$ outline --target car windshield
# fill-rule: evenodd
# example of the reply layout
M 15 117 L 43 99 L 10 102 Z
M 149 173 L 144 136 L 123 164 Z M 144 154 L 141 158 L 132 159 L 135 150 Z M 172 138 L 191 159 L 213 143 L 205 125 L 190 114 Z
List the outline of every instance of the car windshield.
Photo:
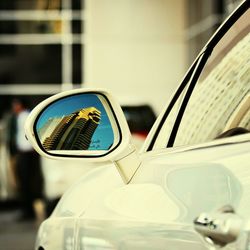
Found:
M 250 23 L 249 25 L 250 14 L 249 9 L 229 30 L 222 38 L 214 48 L 201 73 L 189 100 L 187 105 L 174 141 L 173 146 L 192 145 L 211 141 L 217 138 L 235 135 L 250 132 L 250 64 L 249 60 L 250 56 Z M 180 96 L 170 114 L 164 123 L 155 143 L 154 148 L 165 148 L 168 143 L 169 138 L 182 98 L 185 95 L 184 90 L 181 96 Z

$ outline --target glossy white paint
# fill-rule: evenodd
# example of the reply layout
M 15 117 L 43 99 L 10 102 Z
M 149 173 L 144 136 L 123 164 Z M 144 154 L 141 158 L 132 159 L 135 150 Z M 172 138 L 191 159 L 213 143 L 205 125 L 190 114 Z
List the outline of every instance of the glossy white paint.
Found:
M 188 230 L 190 234 L 184 239 L 188 242 L 185 249 L 193 249 L 201 247 L 200 242 L 192 228 L 192 221 L 198 214 L 204 211 L 212 211 L 230 203 L 243 218 L 249 218 L 248 209 L 250 205 L 250 186 L 249 150 L 249 135 L 243 135 L 235 139 L 230 138 L 219 140 L 212 148 L 210 143 L 173 150 L 162 150 L 142 155 L 142 164 L 129 185 L 124 185 L 114 166 L 103 166 L 89 173 L 70 188 L 59 203 L 51 217 L 43 223 L 40 230 L 46 232 L 48 225 L 59 223 L 60 218 L 76 222 L 75 240 L 80 241 L 79 237 L 84 237 L 83 243 L 77 243 L 78 248 L 82 244 L 92 245 L 93 249 L 98 246 L 88 241 L 88 237 L 108 242 L 112 247 L 103 246 L 97 249 L 121 249 L 116 246 L 125 242 L 132 245 L 141 244 L 145 247 L 149 242 L 150 228 L 156 233 L 150 236 L 155 237 L 160 241 L 162 235 L 160 232 L 167 234 L 167 230 L 171 230 L 171 234 L 176 235 L 172 239 L 162 238 L 164 242 L 170 241 L 176 243 L 175 247 L 182 243 L 175 240 L 176 236 L 179 240 L 184 233 L 183 228 Z M 110 232 L 117 232 L 117 227 L 122 233 L 115 237 Z M 160 243 L 152 249 L 164 249 Z M 140 234 L 138 239 L 133 230 Z M 53 249 L 49 244 L 45 249 Z M 178 228 L 182 233 L 175 233 Z M 151 228 L 143 227 L 151 224 Z M 110 233 L 106 234 L 106 226 Z M 132 237 L 127 240 L 128 233 Z M 37 243 L 41 244 L 39 237 Z M 170 225 L 176 226 L 172 229 Z M 139 247 L 134 249 L 144 249 Z M 202 246 L 206 249 L 206 245 Z

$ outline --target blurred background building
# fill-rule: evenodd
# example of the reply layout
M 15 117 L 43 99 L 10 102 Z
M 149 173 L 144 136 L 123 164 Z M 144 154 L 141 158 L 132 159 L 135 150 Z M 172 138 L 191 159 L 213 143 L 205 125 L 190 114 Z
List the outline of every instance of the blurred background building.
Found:
M 232 8 L 240 1 L 228 0 L 213 0 L 209 1 L 193 0 L 181 0 L 175 1 L 163 0 L 39 0 L 0 0 L 0 118 L 8 107 L 10 97 L 14 95 L 25 95 L 30 99 L 33 105 L 48 96 L 65 89 L 69 89 L 81 86 L 98 86 L 110 89 L 118 96 L 134 93 L 136 97 L 141 94 L 142 98 L 149 99 L 158 112 L 165 101 L 168 94 L 175 88 L 183 74 L 200 49 Z M 153 85 L 154 92 L 145 93 L 145 86 L 150 89 Z M 157 96 L 158 101 L 153 100 L 153 96 Z M 163 97 L 162 92 L 163 88 L 165 92 Z

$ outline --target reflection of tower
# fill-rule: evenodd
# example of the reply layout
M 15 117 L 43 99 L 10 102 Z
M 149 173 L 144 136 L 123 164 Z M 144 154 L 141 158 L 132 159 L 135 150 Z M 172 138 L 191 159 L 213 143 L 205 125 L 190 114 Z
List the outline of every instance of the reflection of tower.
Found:
M 95 108 L 88 108 L 88 109 L 83 110 L 79 112 L 79 121 L 77 121 L 77 126 L 79 126 L 79 131 L 78 136 L 75 140 L 72 146 L 72 149 L 76 150 L 81 149 L 88 149 L 89 146 L 91 142 L 91 139 L 96 129 L 99 124 L 101 112 L 99 111 Z M 89 113 L 88 114 L 88 119 L 85 124 L 85 126 L 83 129 L 82 122 L 83 124 L 82 120 L 85 120 L 86 113 L 85 112 Z
M 49 137 L 48 137 L 44 140 L 43 145 L 46 150 L 56 149 L 57 146 L 60 141 L 60 139 L 70 125 L 70 124 L 74 119 L 76 115 L 77 114 L 72 114 L 68 116 L 62 118 L 60 122 L 55 128 Z
M 49 137 L 54 130 L 55 128 L 63 118 L 64 117 L 55 117 L 53 118 L 49 118 L 49 119 L 43 126 L 43 127 L 38 130 L 38 134 L 41 141 L 43 141 L 48 137 Z
M 91 142 L 91 139 L 96 129 L 99 124 L 101 112 L 93 107 L 89 107 L 73 113 L 70 115 L 64 117 L 56 127 L 49 137 L 46 138 L 43 144 L 44 148 L 47 150 L 87 150 Z

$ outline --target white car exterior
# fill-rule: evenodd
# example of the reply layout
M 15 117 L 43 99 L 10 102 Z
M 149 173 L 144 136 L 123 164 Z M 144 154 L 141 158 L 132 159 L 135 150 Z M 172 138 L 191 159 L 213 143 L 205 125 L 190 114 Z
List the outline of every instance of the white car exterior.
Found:
M 40 226 L 35 249 L 43 250 L 70 249 L 140 249 L 211 249 L 211 245 L 205 242 L 193 229 L 193 220 L 203 211 L 214 211 L 226 205 L 231 205 L 243 219 L 249 219 L 250 196 L 250 106 L 249 102 L 250 84 L 250 36 L 249 9 L 250 1 L 247 0 L 234 12 L 204 48 L 188 72 L 173 98 L 159 117 L 152 129 L 133 168 L 133 158 L 126 163 L 130 173 L 121 179 L 122 172 L 118 172 L 113 163 L 106 163 L 84 176 L 65 193 L 51 216 Z M 240 239 L 224 248 L 226 249 L 245 249 Z M 123 136 L 129 136 L 125 128 Z M 228 136 L 228 129 L 232 136 Z
M 38 233 L 37 246 L 42 246 L 46 249 L 163 249 L 169 248 L 174 249 L 209 249 L 193 230 L 192 221 L 201 211 L 210 211 L 220 208 L 226 204 L 230 204 L 237 208 L 237 212 L 245 218 L 249 217 L 248 209 L 250 204 L 249 192 L 250 188 L 249 147 L 250 135 L 244 135 L 234 141 L 230 138 L 220 142 L 213 146 L 209 143 L 193 147 L 166 151 L 162 150 L 145 155 L 140 168 L 129 185 L 125 185 L 114 167 L 105 166 L 89 173 L 72 186 L 64 196 L 50 218 L 43 223 Z

